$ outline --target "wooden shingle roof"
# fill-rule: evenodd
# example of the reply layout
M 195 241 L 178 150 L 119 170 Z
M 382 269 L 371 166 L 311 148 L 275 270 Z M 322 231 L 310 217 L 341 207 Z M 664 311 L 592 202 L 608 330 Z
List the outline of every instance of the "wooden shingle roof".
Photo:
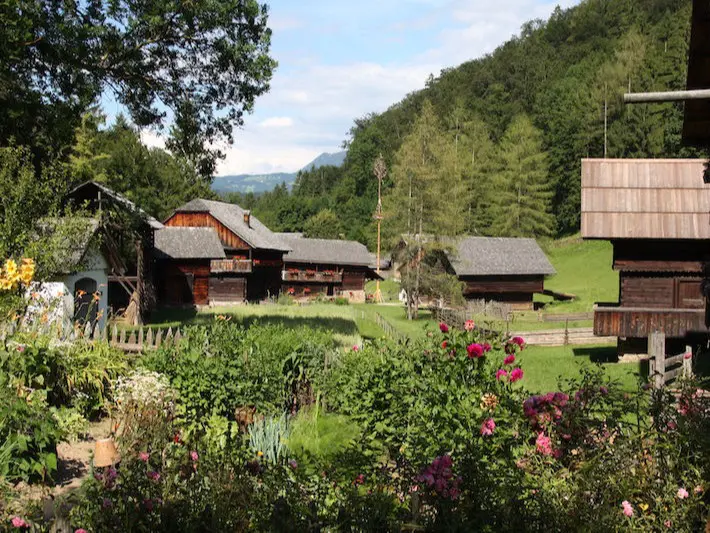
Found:
M 155 252 L 156 258 L 163 259 L 220 259 L 226 257 L 223 246 L 215 229 L 206 227 L 166 227 L 155 232 Z
M 606 239 L 710 239 L 710 185 L 704 182 L 706 162 L 702 160 L 675 159 L 648 160 L 636 159 L 582 159 L 582 181 L 581 218 L 582 234 L 583 238 Z
M 245 223 L 244 217 L 248 212 L 236 204 L 202 199 L 195 199 L 178 208 L 176 212 L 196 213 L 201 212 L 208 213 L 242 239 L 253 248 L 286 252 L 290 249 L 281 239 L 254 216 L 249 213 L 249 225 Z
M 554 275 L 556 271 L 547 258 L 545 254 L 534 239 L 527 238 L 464 237 L 454 247 L 454 251 L 449 254 L 451 264 L 457 276 L 489 276 Z
M 370 267 L 370 256 L 366 247 L 361 243 L 354 241 L 327 239 L 315 239 L 303 237 L 299 234 L 279 233 L 278 235 L 292 250 L 284 256 L 284 263 L 302 263 L 325 264 L 359 266 Z

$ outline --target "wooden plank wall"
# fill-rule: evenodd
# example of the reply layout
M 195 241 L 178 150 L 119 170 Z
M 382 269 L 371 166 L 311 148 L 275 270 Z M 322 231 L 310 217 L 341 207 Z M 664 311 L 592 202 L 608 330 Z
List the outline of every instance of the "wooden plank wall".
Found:
M 247 250 L 251 247 L 247 243 L 216 219 L 208 213 L 189 213 L 177 212 L 170 217 L 165 223 L 166 226 L 175 227 L 211 227 L 215 229 L 223 245 L 229 248 L 241 250 Z
M 522 293 L 529 293 L 542 292 L 544 288 L 544 279 L 542 276 L 536 277 L 526 277 L 522 276 L 511 279 L 511 277 L 487 279 L 481 278 L 461 278 L 465 285 L 464 291 L 469 294 L 476 293 L 503 293 L 507 292 Z
M 582 235 L 586 238 L 612 239 L 620 238 L 691 239 L 710 239 L 710 185 L 706 185 L 703 180 L 705 160 L 671 159 L 650 160 L 646 159 L 583 159 L 582 164 Z
M 222 277 L 213 276 L 209 278 L 209 301 L 212 303 L 232 303 L 245 301 L 246 295 L 247 279 L 243 277 L 226 276 Z

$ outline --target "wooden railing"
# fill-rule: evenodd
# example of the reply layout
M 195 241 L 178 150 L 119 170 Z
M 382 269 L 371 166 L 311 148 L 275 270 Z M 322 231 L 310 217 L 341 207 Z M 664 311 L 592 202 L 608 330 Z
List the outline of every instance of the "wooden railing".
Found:
M 679 377 L 690 377 L 692 374 L 692 347 L 686 347 L 686 353 L 667 357 L 665 351 L 665 342 L 666 336 L 660 332 L 652 332 L 649 337 L 648 341 L 649 369 L 649 375 L 652 379 L 656 388 L 660 388 L 668 384 Z
M 297 271 L 289 271 L 287 270 L 282 272 L 282 280 L 286 282 L 307 282 L 330 283 L 341 283 L 343 278 L 342 272 L 312 272 L 299 270 Z
M 212 260 L 210 263 L 210 268 L 212 273 L 251 273 L 253 269 L 252 260 L 228 259 L 222 260 Z
M 662 331 L 667 337 L 680 338 L 691 332 L 707 332 L 709 328 L 705 327 L 705 313 L 703 309 L 653 308 L 629 307 L 623 307 L 616 304 L 597 304 L 594 308 L 594 334 L 601 336 L 615 336 L 637 338 L 647 338 L 653 331 Z

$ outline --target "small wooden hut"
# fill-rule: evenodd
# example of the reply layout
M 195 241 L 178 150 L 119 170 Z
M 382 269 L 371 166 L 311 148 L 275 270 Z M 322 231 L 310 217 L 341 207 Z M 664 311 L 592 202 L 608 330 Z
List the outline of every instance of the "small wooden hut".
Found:
M 584 159 L 582 163 L 582 234 L 584 238 L 610 240 L 613 246 L 613 268 L 620 272 L 619 301 L 614 303 L 599 303 L 595 306 L 594 333 L 601 336 L 616 336 L 620 338 L 620 351 L 645 353 L 649 334 L 654 331 L 664 332 L 667 339 L 674 339 L 680 350 L 692 341 L 706 336 L 708 331 L 705 320 L 705 299 L 702 289 L 705 265 L 710 259 L 710 187 L 704 183 L 705 160 L 644 160 Z
M 103 247 L 107 250 L 109 262 L 108 291 L 108 305 L 114 314 L 123 314 L 133 323 L 141 322 L 151 312 L 155 304 L 155 293 L 153 283 L 153 257 L 154 231 L 163 227 L 161 223 L 145 212 L 124 196 L 98 182 L 88 181 L 74 188 L 65 200 L 66 205 L 87 210 L 99 219 L 102 231 Z
M 342 240 L 304 238 L 301 234 L 286 233 L 277 235 L 292 249 L 284 256 L 284 269 L 282 275 L 283 284 L 282 291 L 299 298 L 332 297 L 344 297 L 353 302 L 365 302 L 365 284 L 368 279 L 378 279 L 378 274 L 371 268 L 371 257 L 366 247 L 359 242 Z
M 454 272 L 460 281 L 464 283 L 464 298 L 471 300 L 482 300 L 504 302 L 519 310 L 532 309 L 534 293 L 543 293 L 545 277 L 557 273 L 535 240 L 530 238 L 465 237 L 456 242 L 448 256 Z

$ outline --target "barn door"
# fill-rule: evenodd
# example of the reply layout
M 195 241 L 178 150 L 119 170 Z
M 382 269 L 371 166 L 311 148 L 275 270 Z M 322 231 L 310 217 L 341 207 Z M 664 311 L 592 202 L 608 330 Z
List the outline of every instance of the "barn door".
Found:
M 693 280 L 679 279 L 677 280 L 676 301 L 676 307 L 686 309 L 701 309 L 705 307 L 705 303 L 701 288 L 701 280 Z

